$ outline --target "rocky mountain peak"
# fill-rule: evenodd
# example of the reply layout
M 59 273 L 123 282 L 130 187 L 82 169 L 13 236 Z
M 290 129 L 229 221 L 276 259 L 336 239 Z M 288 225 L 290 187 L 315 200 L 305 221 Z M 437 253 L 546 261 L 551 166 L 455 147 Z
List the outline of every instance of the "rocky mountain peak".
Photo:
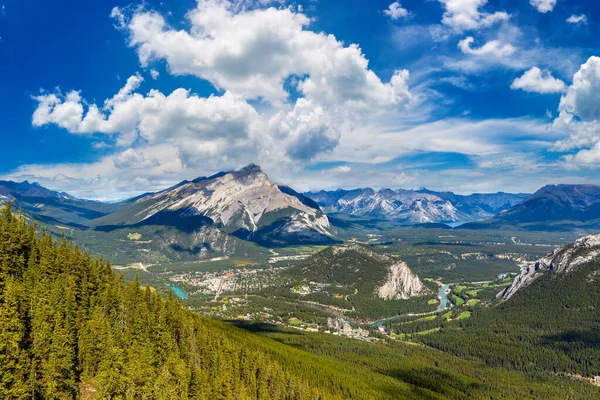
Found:
M 247 175 L 263 173 L 263 172 L 260 166 L 253 163 L 250 164 L 242 168 L 238 171 L 236 172 L 241 175 Z
M 267 237 L 287 242 L 310 243 L 331 243 L 332 228 L 327 217 L 320 209 L 318 205 L 289 188 L 277 186 L 256 164 L 251 164 L 239 170 L 218 174 L 205 178 L 198 178 L 190 182 L 185 181 L 169 189 L 138 198 L 132 207 L 133 213 L 126 208 L 106 219 L 96 221 L 97 225 L 136 224 L 143 222 L 147 224 L 160 220 L 162 224 L 172 223 L 175 218 L 179 224 L 182 218 L 195 219 L 204 224 L 209 223 L 213 224 L 226 233 L 231 234 L 243 239 L 265 242 L 262 238 Z

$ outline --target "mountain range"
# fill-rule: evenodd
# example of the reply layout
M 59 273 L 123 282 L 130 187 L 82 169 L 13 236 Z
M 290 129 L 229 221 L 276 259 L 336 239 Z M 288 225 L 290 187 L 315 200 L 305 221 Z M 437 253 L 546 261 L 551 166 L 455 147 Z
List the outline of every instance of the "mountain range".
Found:
M 375 221 L 389 220 L 408 225 L 468 222 L 460 229 L 507 228 L 545 230 L 594 229 L 600 225 L 600 187 L 589 185 L 557 185 L 545 186 L 532 195 L 503 193 L 462 195 L 426 190 L 383 189 L 376 191 L 369 188 L 301 193 L 273 181 L 256 165 L 251 164 L 242 169 L 181 182 L 162 191 L 145 194 L 113 204 L 76 198 L 66 193 L 49 190 L 36 183 L 0 181 L 0 204 L 13 200 L 26 216 L 59 230 L 76 229 L 78 238 L 87 246 L 98 246 L 98 253 L 110 254 L 113 260 L 139 259 L 155 261 L 169 253 L 187 254 L 191 257 L 205 259 L 227 255 L 265 252 L 264 248 L 301 244 L 334 244 L 343 237 L 329 219 L 328 214 L 370 218 Z M 132 248 L 115 253 L 106 243 L 114 240 Z M 130 239 L 134 238 L 143 236 L 143 240 Z M 102 237 L 103 232 L 111 237 Z
M 600 186 L 590 185 L 573 185 L 561 184 L 544 186 L 533 194 L 525 198 L 523 202 L 501 212 L 496 216 L 485 221 L 466 224 L 463 228 L 477 229 L 486 228 L 519 227 L 532 230 L 542 230 L 594 229 L 600 226 Z
M 269 254 L 265 248 L 301 244 L 316 244 L 323 245 L 336 243 L 335 232 L 327 217 L 316 203 L 288 187 L 277 185 L 256 165 L 250 165 L 238 171 L 224 172 L 179 183 L 162 191 L 145 194 L 113 204 L 78 199 L 65 193 L 51 191 L 35 183 L 0 182 L 0 193 L 3 202 L 15 201 L 15 208 L 20 208 L 26 217 L 40 222 L 57 234 L 65 231 L 93 254 L 102 254 L 118 264 L 126 264 L 134 261 L 149 264 L 171 261 L 206 260 L 226 256 L 255 257 Z
M 522 202 L 528 196 L 524 194 L 510 194 L 506 193 L 459 195 L 449 192 L 436 192 L 425 189 L 415 191 L 400 189 L 396 190 L 384 189 L 377 191 L 370 188 L 363 189 L 310 192 L 304 194 L 312 199 L 328 213 L 337 213 L 365 217 L 391 219 L 408 224 L 433 223 L 450 223 L 480 220 L 489 218 Z
M 0 181 L 0 204 L 11 201 L 15 201 L 25 214 L 31 215 L 36 220 L 43 223 L 65 225 L 69 227 L 85 227 L 88 221 L 107 215 L 120 209 L 127 201 L 121 203 L 113 204 L 75 198 L 67 193 L 52 191 L 36 183 L 25 181 L 20 183 L 9 181 Z

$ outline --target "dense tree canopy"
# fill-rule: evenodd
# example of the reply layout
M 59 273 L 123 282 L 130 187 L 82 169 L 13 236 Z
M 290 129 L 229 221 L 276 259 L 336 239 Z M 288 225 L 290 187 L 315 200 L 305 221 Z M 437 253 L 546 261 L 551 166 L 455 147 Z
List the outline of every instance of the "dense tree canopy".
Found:
M 125 285 L 121 276 L 114 275 L 109 262 L 92 258 L 65 238 L 57 242 L 44 230 L 38 236 L 35 226 L 27 223 L 24 217 L 12 215 L 10 205 L 2 212 L 0 228 L 0 396 L 7 399 L 36 398 L 59 399 L 84 398 L 135 399 L 233 398 L 264 398 L 299 399 L 320 397 L 321 393 L 296 376 L 293 371 L 252 346 L 243 346 L 224 332 L 224 328 L 185 309 L 173 298 L 164 299 L 150 287 L 142 287 L 137 279 Z
M 0 213 L 0 398 L 7 399 L 375 399 L 515 398 L 534 398 L 541 394 L 546 398 L 562 398 L 566 390 L 572 398 L 586 398 L 597 393 L 591 386 L 567 381 L 557 377 L 534 380 L 516 373 L 487 368 L 434 350 L 405 345 L 370 344 L 324 335 L 278 333 L 271 336 L 257 335 L 224 323 L 207 319 L 185 308 L 174 297 L 164 298 L 152 288 L 142 286 L 137 278 L 126 285 L 122 276 L 114 273 L 109 262 L 93 258 L 63 237 L 56 240 L 44 230 L 40 232 L 21 215 L 14 215 L 10 205 Z

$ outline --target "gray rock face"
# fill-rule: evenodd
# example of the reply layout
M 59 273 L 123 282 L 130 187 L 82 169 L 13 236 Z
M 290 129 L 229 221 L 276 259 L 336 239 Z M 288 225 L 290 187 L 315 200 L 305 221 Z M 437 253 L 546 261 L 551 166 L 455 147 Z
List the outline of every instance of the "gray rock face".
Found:
M 142 221 L 163 210 L 178 210 L 182 209 L 211 218 L 214 223 L 225 228 L 229 231 L 244 229 L 251 232 L 256 230 L 267 221 L 270 214 L 284 212 L 292 218 L 288 225 L 288 230 L 298 229 L 304 225 L 324 234 L 328 234 L 330 226 L 327 217 L 320 210 L 308 206 L 296 197 L 282 192 L 277 184 L 273 183 L 257 166 L 251 165 L 241 170 L 232 172 L 215 178 L 186 183 L 170 191 L 159 193 L 150 197 L 154 204 L 138 213 Z
M 368 247 L 363 245 L 352 245 L 350 246 L 337 246 L 332 248 L 333 254 L 336 255 L 347 252 L 352 252 L 359 253 L 376 261 L 387 266 L 387 278 L 383 285 L 379 287 L 375 290 L 375 295 L 380 298 L 385 300 L 400 299 L 406 299 L 431 294 L 431 291 L 423 284 L 419 278 L 408 266 L 406 262 L 399 260 L 395 260 L 383 254 L 374 251 Z
M 378 297 L 388 300 L 395 299 L 408 299 L 414 297 L 423 296 L 432 292 L 426 287 L 425 287 L 417 275 L 413 273 L 405 262 L 401 261 L 393 264 L 389 267 L 388 279 L 377 291 Z
M 529 266 L 518 275 L 510 286 L 497 295 L 498 298 L 502 298 L 506 300 L 513 296 L 516 292 L 530 285 L 537 279 L 546 274 L 551 273 L 569 273 L 575 270 L 579 267 L 597 259 L 600 255 L 600 234 L 596 235 L 591 235 L 580 238 L 575 243 L 562 247 L 556 249 L 551 253 L 539 260 L 534 264 Z
M 256 240 L 255 235 L 267 235 L 274 240 L 295 241 L 317 243 L 331 241 L 332 229 L 328 219 L 317 204 L 288 188 L 278 186 L 257 166 L 252 164 L 238 171 L 222 173 L 206 178 L 199 178 L 192 181 L 185 181 L 164 191 L 145 195 L 118 212 L 96 221 L 96 226 L 109 225 L 160 224 L 168 225 L 174 222 L 181 223 L 190 220 L 191 228 L 198 229 L 202 224 L 216 226 L 225 233 L 234 235 L 247 240 Z M 195 226 L 193 221 L 199 221 Z

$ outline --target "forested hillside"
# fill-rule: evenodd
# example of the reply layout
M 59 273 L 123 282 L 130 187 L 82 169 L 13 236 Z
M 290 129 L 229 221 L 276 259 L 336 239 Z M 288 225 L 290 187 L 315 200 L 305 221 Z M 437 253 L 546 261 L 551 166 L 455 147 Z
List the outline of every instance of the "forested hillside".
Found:
M 40 233 L 21 216 L 13 216 L 10 205 L 0 213 L 0 398 L 5 399 L 398 399 L 537 398 L 562 398 L 566 392 L 573 398 L 588 398 L 599 393 L 590 385 L 548 376 L 532 379 L 521 374 L 485 367 L 434 350 L 400 344 L 365 344 L 325 335 L 308 335 L 298 332 L 269 335 L 257 335 L 224 323 L 207 319 L 187 310 L 173 298 L 164 299 L 150 287 L 142 287 L 137 279 L 127 284 L 112 271 L 110 262 L 92 258 L 65 238 L 57 241 L 44 230 Z
M 443 329 L 438 333 L 421 337 L 422 342 L 433 347 L 451 352 L 465 358 L 477 358 L 491 365 L 527 372 L 551 371 L 562 374 L 576 374 L 588 377 L 600 376 L 600 314 L 598 308 L 600 301 L 600 263 L 595 259 L 584 263 L 571 272 L 551 273 L 544 274 L 529 286 L 520 290 L 508 300 L 494 307 L 476 309 L 472 318 L 462 321 L 459 329 Z M 575 253 L 574 260 L 581 253 Z
M 185 309 L 174 299 L 164 299 L 148 287 L 141 287 L 137 280 L 126 285 L 121 277 L 114 275 L 108 262 L 92 258 L 65 239 L 57 243 L 45 231 L 38 237 L 35 227 L 27 224 L 24 218 L 13 216 L 9 206 L 3 211 L 0 222 L 0 395 L 3 399 L 138 398 L 171 399 L 261 398 L 268 399 L 349 398 L 364 398 L 367 389 L 335 371 L 328 371 L 326 366 L 308 359 L 304 361 L 291 350 L 288 355 L 281 351 L 281 345 L 262 340 L 260 348 L 253 336 L 238 329 L 205 319 Z M 384 397 L 374 391 L 369 396 Z

